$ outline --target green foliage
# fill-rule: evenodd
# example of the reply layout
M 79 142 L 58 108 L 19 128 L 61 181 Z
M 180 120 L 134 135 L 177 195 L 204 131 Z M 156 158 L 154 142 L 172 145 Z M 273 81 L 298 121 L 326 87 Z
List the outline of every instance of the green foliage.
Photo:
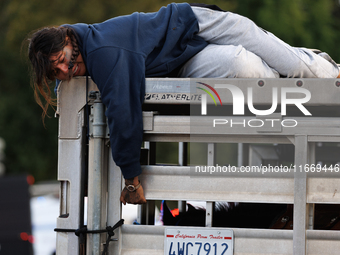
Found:
M 5 153 L 7 173 L 20 173 L 24 172 L 33 174 L 37 180 L 55 179 L 57 166 L 57 119 L 51 118 L 46 120 L 46 129 L 42 126 L 41 111 L 34 101 L 33 92 L 29 85 L 30 83 L 26 53 L 27 49 L 27 44 L 21 49 L 22 43 L 31 31 L 46 26 L 80 22 L 89 23 L 101 22 L 114 16 L 127 14 L 137 11 L 148 12 L 157 11 L 160 7 L 173 2 L 168 0 L 52 0 L 48 1 L 38 0 L 1 0 L 0 5 L 0 121 L 0 136 L 4 138 L 7 144 Z M 237 12 L 252 19 L 260 26 L 267 30 L 272 32 L 285 41 L 295 46 L 303 46 L 321 49 L 329 53 L 335 60 L 340 61 L 339 53 L 340 36 L 338 32 L 340 28 L 340 11 L 338 1 L 333 0 L 205 0 L 206 4 L 215 4 L 226 10 Z M 177 157 L 176 149 L 173 156 L 167 150 L 163 154 L 167 157 Z M 49 115 L 54 116 L 52 108 Z M 231 162 L 227 158 L 225 163 Z
M 261 27 L 266 30 L 271 32 L 284 41 L 293 46 L 300 47 L 317 48 L 330 54 L 335 61 L 340 61 L 338 46 L 340 42 L 340 36 L 338 35 L 339 23 L 339 2 L 334 0 L 247 0 L 240 0 L 234 11 L 251 19 Z

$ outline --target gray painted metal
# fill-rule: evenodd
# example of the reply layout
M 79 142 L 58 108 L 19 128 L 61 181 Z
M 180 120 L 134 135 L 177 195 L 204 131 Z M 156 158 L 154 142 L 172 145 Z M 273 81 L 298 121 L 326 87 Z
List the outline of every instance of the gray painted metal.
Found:
M 233 229 L 235 238 L 234 251 L 234 255 L 241 254 L 293 254 L 293 230 L 271 230 L 249 229 Z M 164 226 L 132 226 L 126 225 L 122 227 L 123 243 L 121 254 L 143 254 L 163 255 Z M 322 254 L 337 255 L 340 247 L 340 233 L 336 231 L 325 231 L 307 230 L 307 246 L 308 254 Z
M 206 204 L 206 217 L 205 222 L 206 227 L 212 227 L 213 225 L 213 213 L 215 205 L 215 203 L 210 201 L 207 201 Z M 207 165 L 215 165 L 215 144 L 211 143 L 209 143 L 208 146 Z
M 145 104 L 188 104 L 193 103 L 193 101 L 199 102 L 198 98 L 192 101 L 188 100 L 190 97 L 190 93 L 193 94 L 196 90 L 197 82 L 202 82 L 214 86 L 218 84 L 229 84 L 238 86 L 246 97 L 248 87 L 254 88 L 253 89 L 254 100 L 253 101 L 254 105 L 262 104 L 265 105 L 272 105 L 272 88 L 278 88 L 278 93 L 282 87 L 293 88 L 301 88 L 308 89 L 312 95 L 311 100 L 304 104 L 307 106 L 338 106 L 338 100 L 340 93 L 340 79 L 228 79 L 194 78 L 146 78 L 146 97 Z M 223 98 L 223 104 L 232 104 L 232 98 L 230 93 L 224 89 L 217 89 L 216 90 Z M 76 77 L 69 82 L 72 84 L 85 84 L 85 77 Z M 90 90 L 94 90 L 95 86 L 90 78 Z M 208 103 L 213 103 L 213 101 L 208 99 Z M 320 93 L 320 91 L 327 91 L 327 93 Z M 280 103 L 280 95 L 278 98 L 278 103 Z M 187 94 L 187 98 L 183 96 Z M 293 93 L 292 98 L 295 96 Z
M 207 214 L 212 210 L 214 201 L 294 203 L 294 231 L 247 229 L 234 229 L 235 241 L 235 254 L 337 254 L 340 249 L 340 236 L 338 232 L 313 230 L 313 203 L 340 203 L 340 197 L 337 192 L 340 182 L 340 173 L 311 174 L 302 172 L 281 173 L 268 173 L 240 172 L 240 167 L 250 158 L 245 153 L 238 161 L 238 171 L 228 174 L 206 177 L 194 176 L 194 169 L 187 166 L 144 166 L 141 178 L 147 200 L 190 200 L 207 201 Z M 249 148 L 243 144 L 256 143 L 281 143 L 294 144 L 296 149 L 295 164 L 315 163 L 315 142 L 340 142 L 340 120 L 336 117 L 283 117 L 282 120 L 293 119 L 299 123 L 295 128 L 284 127 L 244 128 L 219 126 L 215 129 L 210 129 L 214 117 L 164 116 L 153 113 L 145 113 L 145 140 L 149 144 L 156 142 L 207 142 L 208 150 L 207 160 L 213 164 L 215 143 L 240 143 L 239 151 L 246 152 Z M 58 112 L 60 116 L 59 143 L 59 168 L 58 179 L 61 183 L 61 212 L 70 214 L 68 218 L 58 218 L 58 227 L 77 228 L 82 218 L 81 170 L 83 163 L 82 127 L 84 122 L 82 109 L 86 101 L 84 78 L 78 78 L 61 87 L 58 98 L 59 102 Z M 220 84 L 238 85 L 246 96 L 248 87 L 253 87 L 254 105 L 272 105 L 272 88 L 299 87 L 307 89 L 315 96 L 306 105 L 311 106 L 330 107 L 339 105 L 339 81 L 334 79 L 167 79 L 147 79 L 146 86 L 147 99 L 144 104 L 190 104 L 190 92 L 194 91 L 198 81 L 214 86 Z M 109 254 L 163 254 L 164 227 L 154 226 L 124 226 L 115 231 L 118 241 L 110 243 Z M 119 199 L 122 183 L 120 170 L 113 162 L 109 148 L 101 146 L 103 165 L 108 172 L 107 183 L 103 174 L 102 179 L 102 192 L 108 191 L 101 204 L 101 224 L 114 225 L 121 217 L 121 206 Z M 78 254 L 78 241 L 74 234 L 58 233 L 57 241 L 58 247 L 57 254 Z M 246 123 L 255 117 L 233 117 L 237 122 Z M 226 91 L 218 90 L 221 96 L 228 98 L 226 104 L 232 104 L 232 99 Z M 211 224 L 213 215 L 207 215 L 207 226 Z M 194 122 L 200 123 L 197 128 L 192 129 Z M 95 84 L 91 83 L 91 90 L 96 90 Z M 318 93 L 322 90 L 328 93 Z M 199 98 L 193 97 L 198 102 Z
M 294 254 L 306 254 L 306 231 L 307 219 L 306 215 L 307 209 L 306 210 L 307 186 L 307 181 L 306 172 L 302 171 L 296 171 L 294 181 L 294 213 L 293 230 L 294 228 L 293 236 L 293 240 Z M 297 135 L 295 138 L 295 163 L 298 165 L 304 165 L 308 164 L 308 143 L 306 135 Z
M 72 229 L 78 229 L 84 222 L 84 208 L 83 179 L 82 172 L 85 166 L 85 153 L 83 139 L 85 135 L 83 131 L 84 123 L 84 106 L 86 102 L 86 96 L 84 88 L 84 83 L 77 83 L 75 79 L 70 85 L 66 83 L 61 83 L 59 87 L 58 95 L 58 102 L 57 115 L 59 115 L 59 138 L 58 142 L 59 146 L 58 153 L 58 181 L 60 181 L 60 215 L 57 219 L 57 228 Z M 73 233 L 57 232 L 57 254 L 79 254 L 79 241 L 77 236 Z M 77 100 L 73 100 L 75 95 L 77 95 Z
M 107 171 L 104 167 L 104 146 L 106 134 L 106 119 L 104 113 L 104 106 L 100 99 L 99 93 L 97 93 L 95 98 L 91 107 L 91 114 L 93 117 L 91 123 L 92 126 L 89 143 L 89 158 L 88 181 L 88 201 L 87 226 L 88 230 L 98 230 L 105 229 L 106 219 L 103 223 L 102 217 L 105 210 L 103 210 L 103 203 L 105 199 L 106 190 L 104 193 L 102 187 L 104 186 L 103 177 Z M 100 254 L 101 250 L 101 234 L 87 234 L 87 255 Z
M 108 176 L 107 181 L 108 185 L 107 190 L 107 225 L 112 226 L 118 222 L 122 217 L 122 211 L 120 199 L 120 193 L 123 187 L 122 176 L 120 169 L 114 162 L 112 159 L 111 153 L 109 147 L 105 147 L 106 154 L 106 160 L 105 160 L 108 164 L 107 168 L 108 170 Z M 120 254 L 121 250 L 122 243 L 122 239 L 121 228 L 119 228 L 114 231 L 115 234 L 113 238 L 118 240 L 113 242 L 109 245 L 109 254 L 111 255 L 116 254 Z
M 308 89 L 312 95 L 311 100 L 304 105 L 310 106 L 338 106 L 338 100 L 340 92 L 339 79 L 222 79 L 200 78 L 185 78 L 181 79 L 177 78 L 148 78 L 146 81 L 146 99 L 145 103 L 170 104 L 175 103 L 188 104 L 198 100 L 188 100 L 191 99 L 195 99 L 190 94 L 196 93 L 196 87 L 200 85 L 197 82 L 205 83 L 215 88 L 218 93 L 223 99 L 223 104 L 232 104 L 232 100 L 231 93 L 225 89 L 217 88 L 215 86 L 222 84 L 227 84 L 236 85 L 243 93 L 246 97 L 248 88 L 252 88 L 254 97 L 253 100 L 254 105 L 262 104 L 267 105 L 272 105 L 272 98 L 273 88 L 278 88 L 278 93 L 282 87 L 289 88 L 299 88 Z M 214 103 L 208 96 L 208 103 Z M 320 93 L 320 91 L 327 91 L 327 93 Z M 278 103 L 280 103 L 280 95 L 278 98 Z

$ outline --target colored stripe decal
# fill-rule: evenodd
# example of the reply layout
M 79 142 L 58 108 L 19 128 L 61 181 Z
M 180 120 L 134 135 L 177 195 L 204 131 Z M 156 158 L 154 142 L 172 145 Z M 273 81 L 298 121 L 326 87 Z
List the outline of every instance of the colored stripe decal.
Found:
M 215 104 L 216 107 L 217 105 L 216 101 L 213 96 L 208 90 L 198 87 L 197 88 L 202 90 L 209 94 L 213 100 Z
M 207 84 L 201 82 L 197 82 L 197 83 L 207 86 L 209 88 L 215 93 L 219 100 L 221 105 L 222 105 L 222 102 L 220 97 L 216 90 L 211 86 Z

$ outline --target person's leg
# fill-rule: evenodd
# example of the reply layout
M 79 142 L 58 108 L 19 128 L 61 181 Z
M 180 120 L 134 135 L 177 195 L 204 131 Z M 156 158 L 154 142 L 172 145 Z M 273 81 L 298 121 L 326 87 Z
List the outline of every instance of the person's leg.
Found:
M 240 45 L 239 46 L 227 45 L 220 45 L 210 44 L 187 62 L 181 69 L 179 73 L 179 77 L 194 77 L 217 78 L 279 78 L 279 74 L 268 66 L 264 61 L 253 53 L 246 50 Z
M 247 18 L 230 12 L 222 12 L 200 7 L 192 7 L 193 11 L 198 19 L 199 25 L 199 35 L 210 43 L 224 45 L 242 45 L 246 50 L 254 53 L 266 62 L 272 68 L 278 71 L 282 76 L 291 77 L 299 77 L 312 78 L 316 77 L 323 78 L 336 78 L 339 74 L 339 69 L 336 65 L 307 49 L 293 47 L 284 42 L 269 32 L 265 31 L 257 26 L 254 22 Z

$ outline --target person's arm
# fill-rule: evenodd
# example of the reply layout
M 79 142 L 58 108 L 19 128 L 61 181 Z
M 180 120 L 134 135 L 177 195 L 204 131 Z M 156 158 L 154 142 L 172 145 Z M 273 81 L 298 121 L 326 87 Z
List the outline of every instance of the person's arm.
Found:
M 89 72 L 100 90 L 102 101 L 106 107 L 106 113 L 110 134 L 110 142 L 113 158 L 116 164 L 120 167 L 126 183 L 136 184 L 137 177 L 141 174 L 140 159 L 140 150 L 142 143 L 143 132 L 142 109 L 142 105 L 144 97 L 145 83 L 145 67 L 144 58 L 140 55 L 132 52 L 119 49 L 101 49 L 90 55 L 88 59 Z M 131 192 L 124 188 L 121 199 L 122 203 L 145 203 L 143 188 L 139 187 L 136 191 Z

